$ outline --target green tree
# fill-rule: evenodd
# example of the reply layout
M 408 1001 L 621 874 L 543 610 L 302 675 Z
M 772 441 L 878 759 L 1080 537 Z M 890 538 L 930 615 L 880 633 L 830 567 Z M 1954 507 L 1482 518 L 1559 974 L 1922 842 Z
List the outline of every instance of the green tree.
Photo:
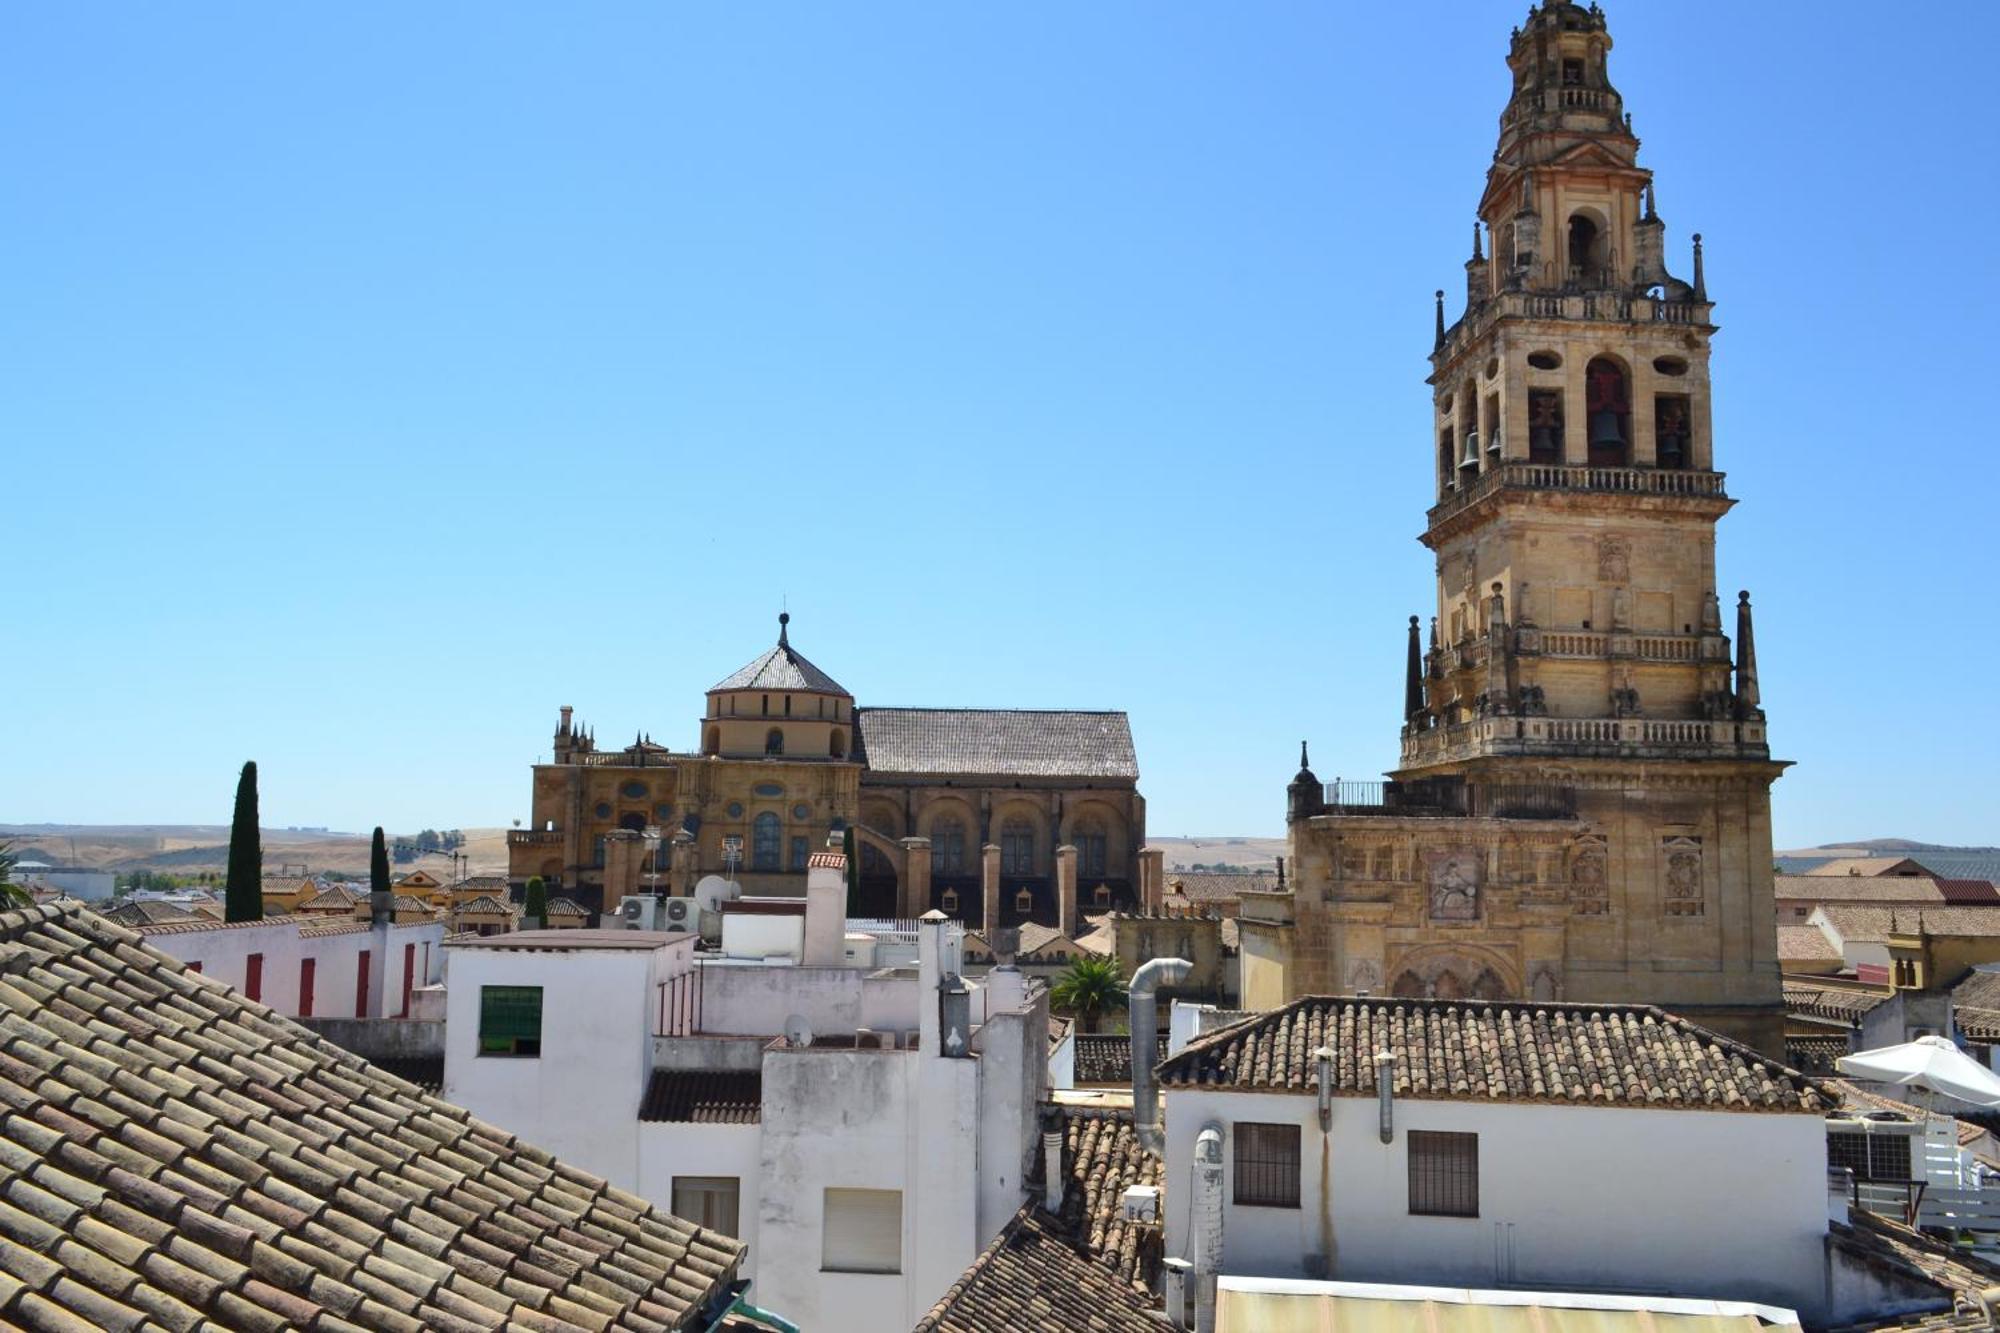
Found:
M 1050 991 L 1051 1004 L 1055 1009 L 1073 1016 L 1081 1023 L 1085 1032 L 1096 1032 L 1104 1014 L 1122 1008 L 1127 1000 L 1126 981 L 1115 958 L 1091 956 L 1076 959 L 1055 980 Z
M 542 877 L 534 876 L 528 880 L 525 887 L 524 924 L 534 928 L 540 928 L 546 925 L 548 910 L 546 886 Z
M 26 885 L 15 882 L 12 878 L 12 872 L 18 860 L 12 841 L 0 842 L 0 906 L 13 907 L 31 906 L 33 902 L 32 896 Z
M 383 828 L 377 825 L 372 834 L 370 861 L 370 894 L 391 892 L 389 857 Z
M 256 761 L 247 761 L 242 768 L 237 789 L 230 836 L 225 887 L 225 921 L 232 922 L 261 920 L 263 916 L 261 880 L 262 864 L 258 809 Z

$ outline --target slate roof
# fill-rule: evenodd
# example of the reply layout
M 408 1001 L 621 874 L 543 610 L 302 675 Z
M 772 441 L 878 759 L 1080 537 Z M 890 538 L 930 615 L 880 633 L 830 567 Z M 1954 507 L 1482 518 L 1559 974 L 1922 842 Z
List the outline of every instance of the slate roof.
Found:
M 1043 1210 L 1041 1187 L 917 1325 L 913 1333 L 1045 1333 L 1053 1328 L 1085 1333 L 1160 1333 L 1166 1324 L 1147 1286 L 1159 1264 L 1157 1234 L 1124 1223 L 1121 1197 L 1132 1184 L 1161 1185 L 1160 1164 L 1139 1147 L 1130 1112 L 1064 1107 L 1064 1196 L 1060 1215 Z
M 1779 925 L 1777 929 L 1777 955 L 1780 960 L 1821 961 L 1835 961 L 1842 958 L 1842 953 L 1826 937 L 1823 931 L 1815 926 Z
M 1395 1094 L 1414 1098 L 1775 1112 L 1824 1112 L 1829 1099 L 1814 1080 L 1754 1050 L 1652 1006 L 1311 996 L 1197 1038 L 1159 1067 L 1163 1087 L 1311 1093 L 1316 1088 L 1315 1049 L 1331 1047 L 1335 1095 L 1375 1095 L 1374 1053 L 1385 1048 L 1396 1054 Z
M 1109 711 L 866 707 L 855 709 L 856 741 L 854 756 L 872 772 L 917 775 L 968 775 L 1014 777 L 1062 777 L 1137 780 L 1139 773 L 1127 714 Z
M 1078 1033 L 1075 1037 L 1075 1055 L 1074 1078 L 1079 1083 L 1105 1083 L 1130 1084 L 1132 1077 L 1132 1049 L 1130 1035 Z
M 744 1246 L 669 1215 L 385 1072 L 144 944 L 137 934 L 84 911 L 35 908 L 0 915 L 0 1325 L 46 1329 L 437 1330 L 678 1330 L 735 1274 Z
M 761 1121 L 762 1071 L 656 1069 L 652 1074 L 637 1115 L 640 1121 L 721 1124 L 755 1124 Z
M 1782 984 L 1784 1001 L 1788 1010 L 1799 1014 L 1856 1025 L 1865 1014 L 1889 998 L 1886 994 L 1817 984 L 1786 978 Z
M 710 688 L 709 693 L 738 690 L 802 691 L 849 696 L 849 692 L 789 645 L 787 630 L 782 622 L 778 644 Z

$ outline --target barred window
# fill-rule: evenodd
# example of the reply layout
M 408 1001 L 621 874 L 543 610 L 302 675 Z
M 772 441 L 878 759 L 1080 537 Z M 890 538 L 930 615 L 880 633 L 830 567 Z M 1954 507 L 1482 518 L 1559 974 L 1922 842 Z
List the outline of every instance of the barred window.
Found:
M 1473 1217 L 1479 1216 L 1478 1163 L 1478 1135 L 1474 1133 L 1411 1131 L 1407 1135 L 1409 1186 L 1409 1212 L 1414 1215 Z
M 1882 1181 L 1905 1182 L 1911 1180 L 1911 1137 L 1903 1134 L 1872 1134 L 1857 1132 L 1828 1133 L 1828 1165 L 1851 1170 L 1856 1181 Z
M 932 824 L 932 871 L 938 875 L 957 875 L 965 873 L 965 826 L 957 818 L 940 818 Z
M 766 811 L 758 814 L 752 822 L 752 869 L 760 871 L 775 871 L 779 869 L 780 824 L 779 817 L 774 813 Z
M 1034 873 L 1035 859 L 1035 837 L 1032 827 L 1023 820 L 1009 820 L 1003 826 L 1001 836 L 1002 872 L 1009 875 L 1029 875 Z
M 543 991 L 541 987 L 482 986 L 480 992 L 479 1055 L 539 1056 L 541 1044 Z
M 1234 1125 L 1233 1202 L 1239 1205 L 1298 1208 L 1300 1204 L 1300 1129 L 1295 1125 L 1238 1122 Z

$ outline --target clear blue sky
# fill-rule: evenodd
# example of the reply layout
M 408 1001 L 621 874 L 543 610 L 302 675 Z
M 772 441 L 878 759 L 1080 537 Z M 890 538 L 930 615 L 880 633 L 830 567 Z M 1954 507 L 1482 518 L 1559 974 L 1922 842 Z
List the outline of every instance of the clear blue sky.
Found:
M 239 762 L 259 759 L 267 824 L 476 826 L 526 815 L 529 765 L 569 702 L 612 744 L 640 730 L 691 747 L 703 690 L 768 644 L 786 597 L 798 646 L 868 703 L 1120 707 L 1132 714 L 1155 834 L 1276 833 L 1301 736 L 1323 778 L 1373 776 L 1395 760 L 1405 616 L 1431 612 L 1430 556 L 1414 541 L 1428 500 L 1430 291 L 1460 292 L 1470 224 L 1506 91 L 1506 36 L 1526 5 L 1181 4 L 292 5 L 12 5 L 0 25 L 0 436 L 7 462 L 0 695 L 10 703 L 0 820 L 225 822 Z M 1867 835 L 2000 843 L 1986 684 L 2000 649 L 1992 591 L 1995 430 L 1987 418 L 1997 257 L 1989 57 L 2000 45 L 2000 6 L 1783 5 L 1614 2 L 1612 68 L 1654 169 L 1676 267 L 1701 230 L 1721 329 L 1715 345 L 1717 456 L 1742 504 L 1722 523 L 1721 588 L 1753 588 L 1774 752 L 1799 763 L 1776 790 L 1779 846 Z

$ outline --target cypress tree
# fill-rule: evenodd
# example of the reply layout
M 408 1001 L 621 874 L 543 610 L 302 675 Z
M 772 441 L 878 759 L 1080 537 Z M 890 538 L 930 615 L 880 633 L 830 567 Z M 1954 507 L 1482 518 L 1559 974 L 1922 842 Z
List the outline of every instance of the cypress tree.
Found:
M 389 893 L 391 886 L 389 857 L 384 832 L 381 826 L 375 826 L 372 837 L 370 860 L 370 895 Z
M 257 771 L 255 761 L 243 764 L 236 793 L 229 846 L 225 887 L 225 921 L 232 922 L 261 920 L 263 915 L 261 887 L 261 847 L 258 812 Z
M 547 897 L 545 881 L 539 876 L 532 876 L 525 885 L 524 924 L 532 928 L 540 928 L 546 925 L 547 911 Z

